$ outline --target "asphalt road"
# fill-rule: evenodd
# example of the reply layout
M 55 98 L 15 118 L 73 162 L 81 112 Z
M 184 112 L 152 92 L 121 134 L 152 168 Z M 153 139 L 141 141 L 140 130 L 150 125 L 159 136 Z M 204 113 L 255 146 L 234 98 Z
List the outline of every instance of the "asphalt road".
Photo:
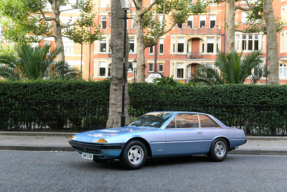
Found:
M 226 161 L 218 163 L 210 162 L 206 156 L 157 159 L 149 162 L 140 170 L 127 171 L 121 168 L 119 162 L 103 163 L 97 163 L 83 159 L 77 152 L 40 152 L 18 151 L 0 151 L 0 191 L 6 192 L 11 191 L 38 191 L 42 192 L 47 191 L 105 191 L 109 192 L 120 191 L 182 191 L 254 191 L 258 192 L 267 191 L 287 191 L 287 156 L 256 156 L 228 155 Z

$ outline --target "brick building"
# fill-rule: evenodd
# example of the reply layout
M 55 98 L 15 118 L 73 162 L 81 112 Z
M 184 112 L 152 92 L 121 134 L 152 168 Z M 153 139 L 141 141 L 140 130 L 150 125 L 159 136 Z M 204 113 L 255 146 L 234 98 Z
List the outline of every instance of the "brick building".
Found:
M 215 4 L 211 3 L 207 8 L 207 12 L 203 14 L 190 16 L 186 23 L 178 24 L 168 33 L 161 37 L 158 43 L 157 66 L 156 71 L 166 76 L 174 76 L 174 80 L 185 82 L 191 77 L 191 73 L 193 73 L 198 65 L 206 65 L 207 67 L 214 68 L 214 64 L 218 48 L 222 52 L 227 52 L 227 31 L 224 30 L 225 16 L 229 16 L 226 3 Z M 111 51 L 109 46 L 111 31 L 111 11 L 110 0 L 93 0 L 97 14 L 94 22 L 101 27 L 104 39 L 100 41 L 95 41 L 91 46 L 87 45 L 83 45 L 83 66 L 82 64 L 83 76 L 86 79 L 101 80 L 109 77 L 111 66 Z M 238 52 L 249 53 L 254 50 L 262 50 L 262 58 L 264 65 L 268 64 L 266 58 L 267 44 L 266 37 L 263 33 L 255 34 L 249 34 L 236 32 L 235 37 L 235 48 Z M 280 84 L 287 84 L 287 28 L 285 25 L 282 32 L 278 34 L 278 45 L 280 64 Z M 64 44 L 66 60 L 72 67 L 81 68 L 81 46 L 68 39 L 64 38 Z M 133 19 L 129 19 L 127 25 L 130 46 L 128 64 L 132 68 L 132 62 L 136 59 L 137 47 L 135 23 Z M 275 17 L 280 17 L 284 23 L 287 19 L 287 0 L 274 0 L 273 5 Z M 155 70 L 154 58 L 155 58 L 154 47 L 145 49 L 146 67 L 145 73 L 146 77 Z M 236 24 L 239 24 L 240 29 L 244 29 L 246 20 L 246 13 L 238 10 L 236 12 Z M 62 23 L 68 20 L 70 16 L 74 19 L 78 16 L 79 12 L 73 11 L 68 11 L 61 14 Z M 135 14 L 135 9 L 131 0 L 131 6 L 127 16 L 132 18 Z M 128 74 L 128 81 L 133 82 L 133 69 L 129 69 Z M 148 7 L 153 0 L 144 0 L 143 7 Z M 53 39 L 46 39 L 46 44 L 50 43 L 53 48 L 54 44 Z M 248 7 L 244 1 L 240 1 L 236 4 Z M 264 84 L 267 79 L 261 79 L 259 83 Z M 71 5 L 78 0 L 70 0 Z M 169 15 L 166 16 L 167 24 L 169 19 Z M 69 8 L 69 4 L 61 10 Z M 256 0 L 249 0 L 250 3 Z M 46 10 L 50 10 L 49 5 Z M 251 82 L 247 80 L 246 83 Z

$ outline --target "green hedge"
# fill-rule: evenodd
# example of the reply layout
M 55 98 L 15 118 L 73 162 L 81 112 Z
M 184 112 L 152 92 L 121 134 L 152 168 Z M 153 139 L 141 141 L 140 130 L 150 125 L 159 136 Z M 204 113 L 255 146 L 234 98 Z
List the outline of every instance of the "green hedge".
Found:
M 211 86 L 194 87 L 185 85 L 173 87 L 142 83 L 129 84 L 130 106 L 129 112 L 131 117 L 137 117 L 148 111 L 174 110 L 179 111 L 193 111 L 204 112 L 212 114 L 221 120 L 227 125 L 245 128 L 247 132 L 259 134 L 272 134 L 285 133 L 287 129 L 287 86 L 237 85 Z M 82 128 L 87 129 L 103 128 L 107 120 L 108 113 L 109 93 L 110 81 L 95 82 L 75 81 L 37 81 L 35 82 L 0 82 L 0 129 L 30 129 L 33 124 L 37 124 L 38 128 L 60 129 L 68 127 L 78 130 Z
M 36 124 L 37 129 L 45 129 L 50 128 L 51 130 L 60 129 L 67 127 L 71 127 L 74 129 L 82 128 L 84 123 L 86 129 L 92 129 L 105 127 L 108 113 L 108 104 L 110 81 L 95 82 L 75 81 L 38 81 L 32 82 L 1 82 L 0 87 L 0 129 L 26 129 L 30 130 Z
M 287 134 L 287 85 L 277 86 L 271 85 L 266 86 L 258 85 L 235 85 L 213 86 L 192 87 L 188 86 L 180 86 L 174 87 L 158 86 L 151 84 L 137 84 L 130 86 L 130 93 L 131 103 L 133 107 L 133 111 L 135 111 L 139 114 L 150 111 L 167 111 L 171 110 L 180 111 L 192 111 L 208 113 L 213 115 L 229 126 L 239 127 L 245 129 L 246 133 L 255 134 L 266 134 L 270 135 Z
M 148 104 L 146 103 L 171 104 L 183 105 L 190 104 L 217 104 L 224 105 L 228 104 L 253 105 L 287 105 L 287 86 L 285 85 L 276 86 L 272 85 L 265 86 L 261 85 L 235 85 L 213 86 L 204 86 L 200 87 L 184 86 L 171 87 L 152 85 L 154 84 L 132 84 L 129 86 L 129 90 L 131 101 L 131 103 L 135 103 Z

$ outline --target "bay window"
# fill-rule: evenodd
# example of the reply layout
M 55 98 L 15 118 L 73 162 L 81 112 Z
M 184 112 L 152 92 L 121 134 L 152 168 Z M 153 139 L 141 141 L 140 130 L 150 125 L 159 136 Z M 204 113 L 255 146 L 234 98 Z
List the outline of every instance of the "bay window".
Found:
M 213 53 L 214 51 L 214 37 L 207 37 L 207 53 Z

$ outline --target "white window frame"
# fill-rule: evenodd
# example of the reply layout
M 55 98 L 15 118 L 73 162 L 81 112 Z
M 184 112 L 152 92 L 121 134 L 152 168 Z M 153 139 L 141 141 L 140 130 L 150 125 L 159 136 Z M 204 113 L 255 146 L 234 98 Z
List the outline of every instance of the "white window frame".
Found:
M 132 17 L 131 21 L 132 19 L 131 25 L 131 29 L 134 29 L 136 24 L 135 20 L 135 16 L 132 16 Z
M 135 38 L 133 37 L 129 37 L 129 45 L 132 44 L 133 44 L 133 50 L 130 49 L 129 52 L 131 53 L 135 53 Z M 130 48 L 132 47 L 130 46 L 129 46 Z
M 98 62 L 99 66 L 98 68 L 99 72 L 99 77 L 107 77 L 107 71 L 106 67 L 107 69 L 106 64 L 107 64 L 106 61 L 100 61 Z M 101 76 L 101 69 L 102 67 L 105 71 L 105 72 L 104 76 Z
M 210 23 L 210 28 L 215 28 L 216 24 L 216 15 L 210 15 L 210 20 L 209 25 Z M 213 27 L 211 27 L 211 21 L 214 21 L 215 23 Z
M 31 48 L 32 46 L 33 51 L 35 51 L 35 49 L 39 47 L 39 43 L 37 42 L 32 42 L 34 43 L 30 43 Z
M 178 37 L 177 40 L 177 53 L 184 53 L 184 46 L 185 48 L 184 44 L 185 46 L 184 40 L 185 42 L 185 38 L 183 37 Z M 182 45 L 183 49 L 182 52 L 179 52 L 179 45 Z
M 282 49 L 281 49 L 283 53 L 285 50 L 285 33 L 283 33 L 281 34 L 282 40 Z
M 50 46 L 51 45 L 50 41 L 44 41 L 44 45 L 46 45 Z M 48 53 L 49 55 L 50 53 L 51 46 Z
M 150 48 L 149 46 L 149 54 L 154 54 L 153 47 L 155 46 L 151 46 Z
M 176 50 L 175 47 L 176 49 L 175 44 L 175 37 L 172 37 L 172 53 L 175 53 Z
M 109 1 L 105 0 L 101 0 L 101 4 L 100 7 L 107 7 L 107 2 Z
M 206 63 L 206 68 L 210 69 L 214 69 L 214 64 L 212 63 Z M 206 74 L 206 78 L 211 78 L 213 77 L 208 77 L 206 73 L 205 76 Z
M 164 54 L 164 39 L 160 38 L 162 39 L 159 39 L 159 54 Z M 162 48 L 162 53 L 161 50 L 161 46 Z
M 189 16 L 189 17 L 187 21 L 187 26 L 189 26 L 191 28 L 193 28 L 193 15 Z M 191 27 L 189 24 L 189 22 L 191 22 Z
M 73 44 L 74 44 L 73 40 L 71 40 L 67 38 L 63 38 L 64 51 L 65 55 L 69 56 L 67 55 L 73 55 Z
M 199 20 L 200 28 L 202 28 L 204 26 L 206 26 L 206 15 L 200 15 L 200 22 Z M 204 21 L 205 24 L 201 26 L 201 21 Z
M 171 76 L 174 76 L 174 63 L 172 63 L 172 67 Z
M 160 15 L 160 27 L 163 27 L 163 15 Z
M 236 50 L 239 51 L 240 51 L 240 35 L 236 35 Z
M 207 37 L 207 46 L 206 50 L 207 48 L 207 53 L 210 53 L 208 50 L 208 45 L 211 44 L 213 45 L 213 49 L 211 53 L 213 53 L 214 53 L 215 49 L 214 41 L 214 37 Z
M 248 48 L 247 43 L 247 36 L 248 35 L 244 34 L 242 36 L 241 44 L 242 42 L 242 48 L 241 46 L 242 51 L 247 51 L 247 46 Z M 245 47 L 244 45 L 243 41 L 244 43 L 245 41 Z M 245 38 L 242 38 L 244 37 L 245 35 Z
M 149 63 L 149 68 L 148 72 L 153 72 L 154 70 L 154 65 L 153 67 L 154 64 L 153 63 Z
M 107 51 L 107 38 L 103 38 L 105 39 L 100 40 L 100 47 L 98 48 L 100 48 L 99 52 L 102 53 L 106 53 Z M 102 44 L 105 45 L 105 48 L 102 48 L 106 50 L 104 51 L 101 50 L 101 46 Z
M 101 29 L 106 29 L 107 27 L 107 16 L 103 15 L 103 17 L 102 15 L 100 21 L 101 25 Z M 105 28 L 103 28 L 103 24 L 105 21 Z
M 285 64 L 280 64 L 279 67 L 279 78 L 287 78 L 287 65 Z
M 282 21 L 284 24 L 285 26 L 286 20 L 286 7 L 282 7 L 284 8 L 281 8 L 281 15 Z
M 177 63 L 176 68 L 176 78 L 179 79 L 183 79 L 184 77 L 184 63 Z M 178 70 L 182 70 L 182 77 L 178 77 L 179 73 L 178 75 Z
M 247 21 L 247 12 L 243 11 L 242 10 L 241 21 L 242 23 L 246 23 Z
M 248 41 L 247 50 L 250 51 L 254 50 L 254 45 L 253 41 L 254 43 L 254 38 L 253 34 L 248 34 L 247 37 L 248 37 Z M 250 47 L 250 42 L 251 44 L 251 50 Z
M 158 66 L 158 72 L 161 72 L 162 74 L 163 70 L 163 63 L 159 63 Z M 160 70 L 160 66 L 162 66 L 162 70 Z

